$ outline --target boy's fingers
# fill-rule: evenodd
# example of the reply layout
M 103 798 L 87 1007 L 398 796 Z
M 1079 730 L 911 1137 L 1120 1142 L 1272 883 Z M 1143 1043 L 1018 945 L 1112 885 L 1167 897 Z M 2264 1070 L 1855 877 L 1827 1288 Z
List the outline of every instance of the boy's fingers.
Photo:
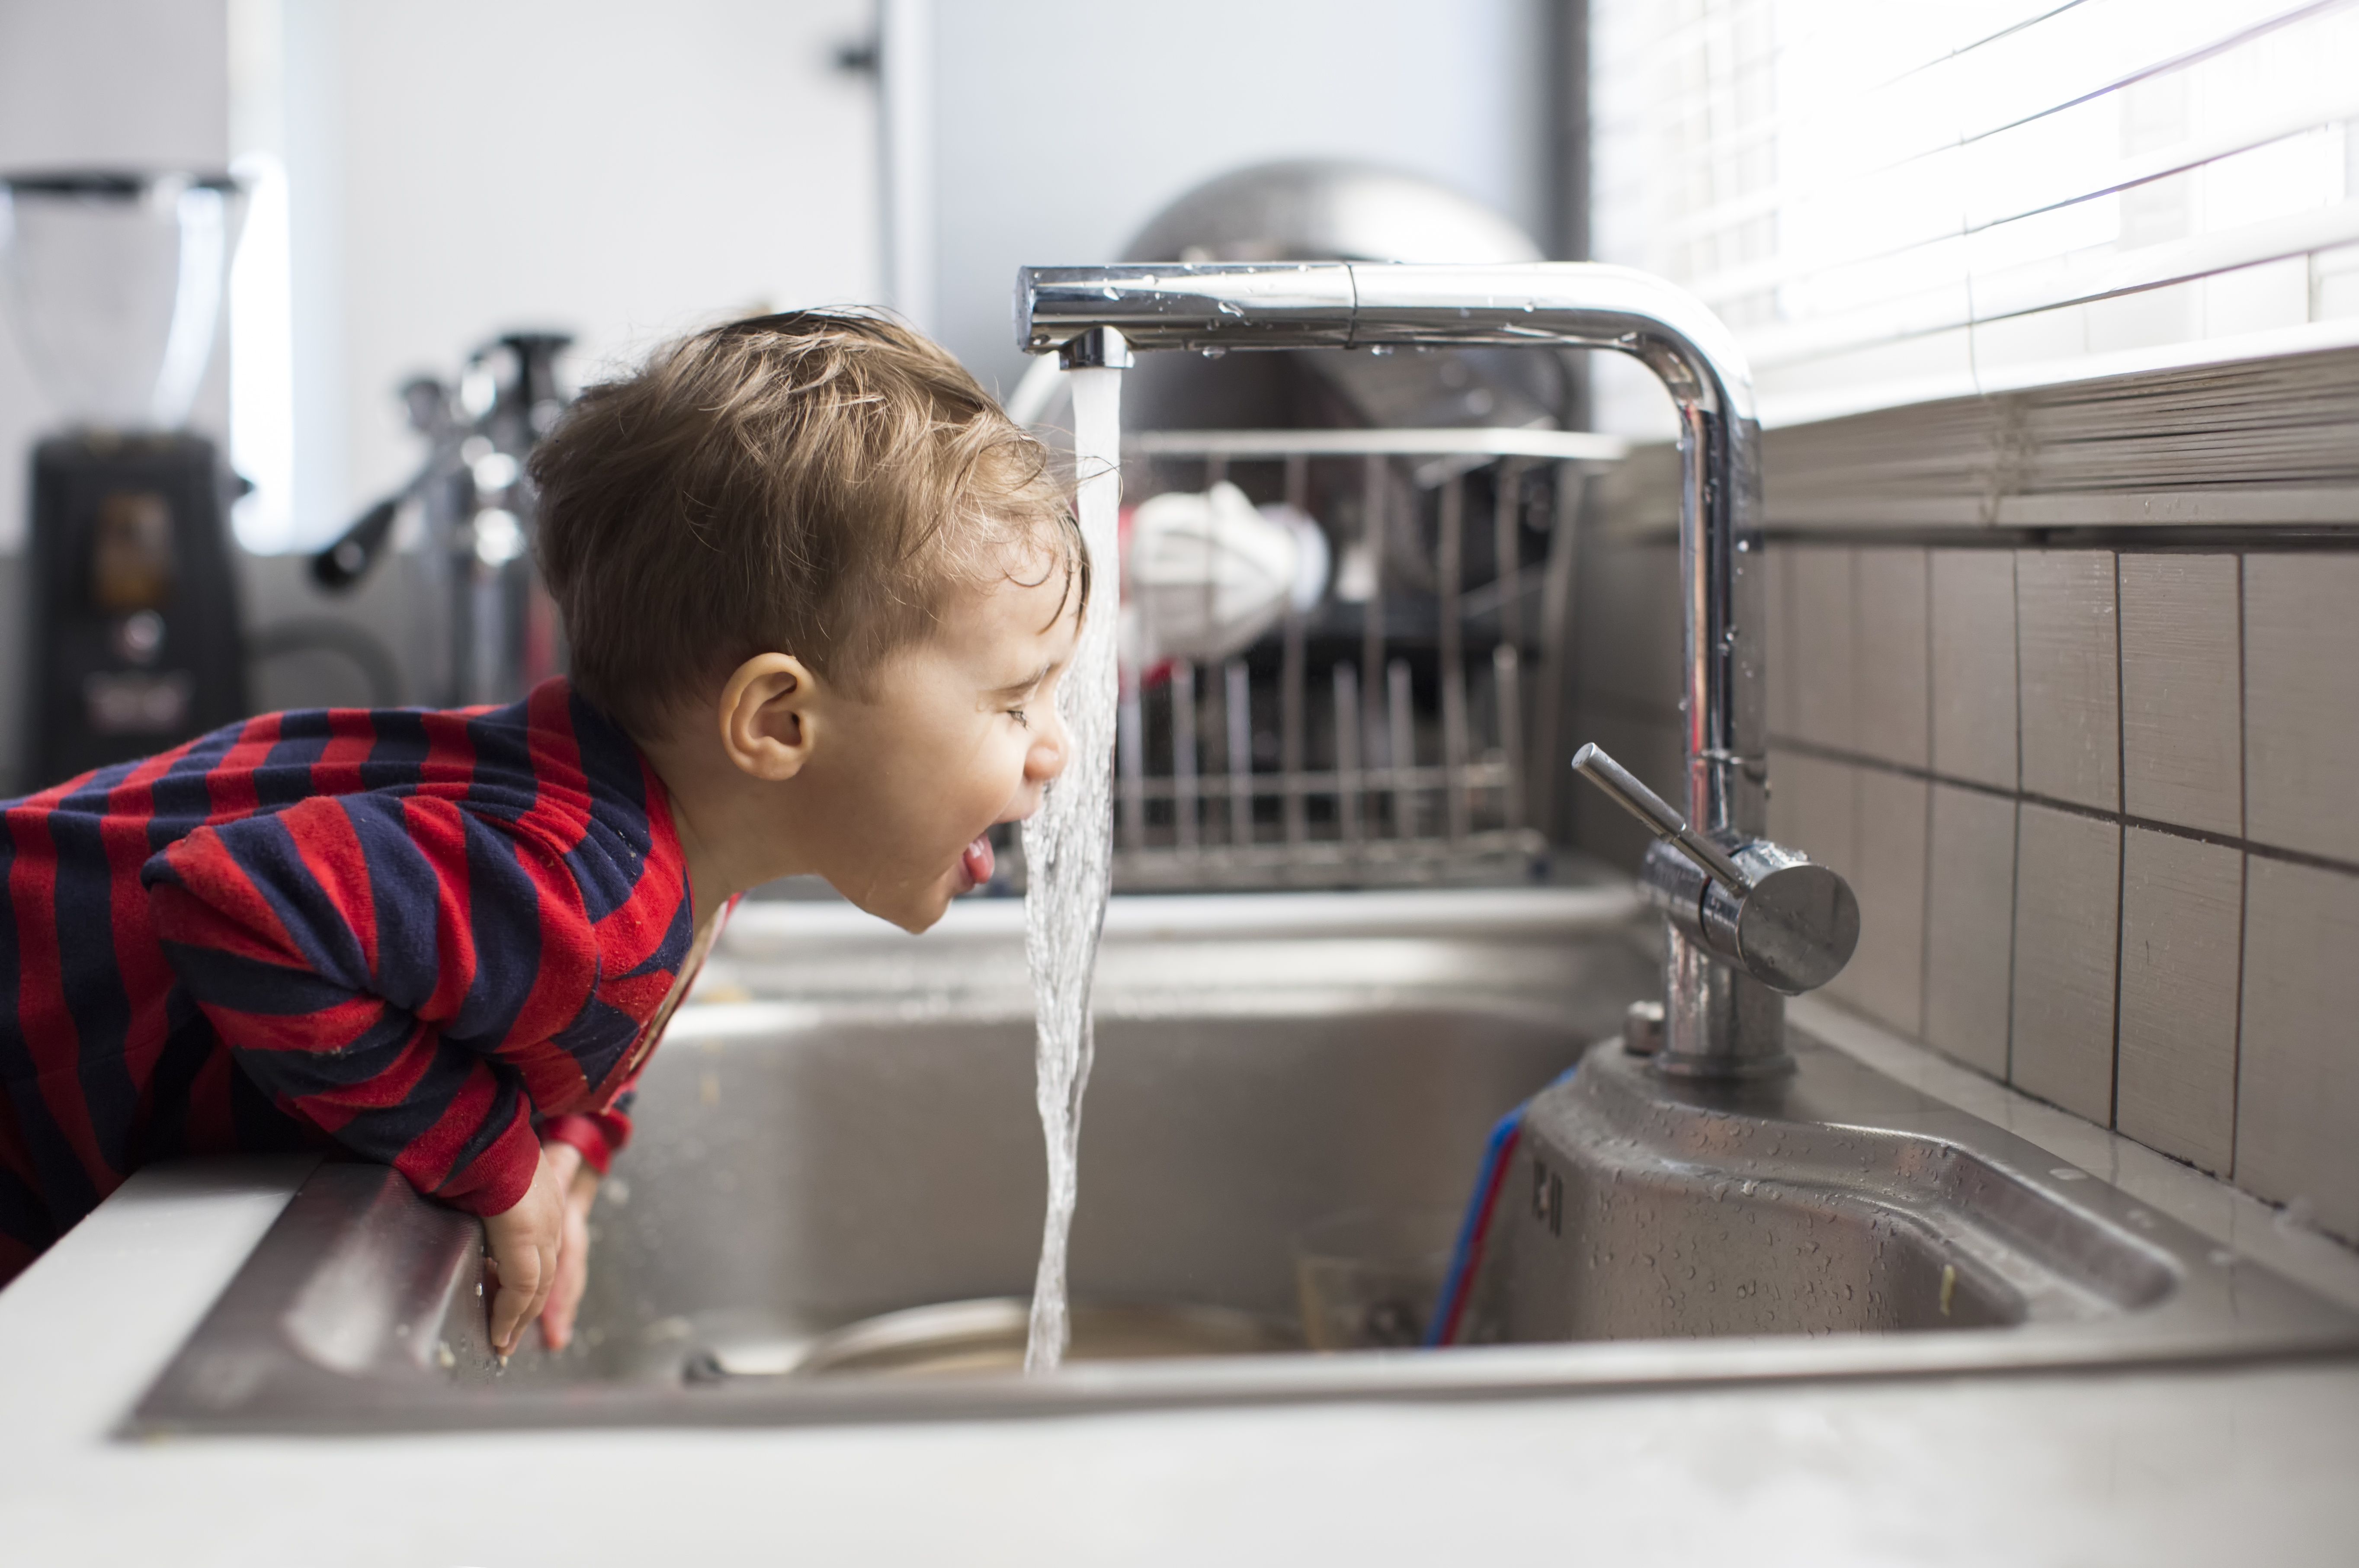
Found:
M 511 1353 L 514 1326 L 522 1317 L 522 1295 L 516 1289 L 503 1285 L 495 1299 L 491 1325 L 491 1336 L 495 1352 L 504 1357 Z
M 532 1310 L 546 1293 L 543 1283 L 551 1274 L 540 1248 L 527 1245 L 494 1258 L 500 1278 L 490 1324 L 495 1351 L 504 1356 L 513 1353 L 519 1329 L 532 1319 Z
M 582 1283 L 579 1271 L 569 1258 L 560 1261 L 556 1283 L 541 1320 L 547 1343 L 551 1351 L 562 1351 L 570 1342 L 582 1291 Z
M 549 1301 L 541 1319 L 546 1342 L 552 1351 L 562 1351 L 570 1342 L 586 1285 L 587 1255 L 589 1245 L 587 1216 L 591 1198 L 594 1195 L 594 1173 L 590 1174 L 591 1186 L 585 1190 L 579 1181 L 566 1206 L 566 1216 Z
M 542 1318 L 545 1338 L 550 1349 L 560 1352 L 570 1342 L 582 1290 L 584 1271 L 570 1247 L 559 1260 L 556 1280 Z
M 524 1327 L 540 1317 L 549 1299 L 558 1279 L 558 1252 L 552 1246 L 538 1248 L 537 1254 L 539 1264 L 538 1279 L 527 1310 L 524 1312 L 517 1325 L 517 1336 L 520 1340 Z
M 499 1277 L 499 1287 L 488 1319 L 495 1350 L 505 1358 L 517 1349 L 527 1326 L 540 1319 L 559 1283 L 571 1218 L 566 1190 L 578 1152 L 559 1145 L 555 1157 L 544 1146 L 530 1186 L 510 1209 L 484 1219 L 486 1237 Z

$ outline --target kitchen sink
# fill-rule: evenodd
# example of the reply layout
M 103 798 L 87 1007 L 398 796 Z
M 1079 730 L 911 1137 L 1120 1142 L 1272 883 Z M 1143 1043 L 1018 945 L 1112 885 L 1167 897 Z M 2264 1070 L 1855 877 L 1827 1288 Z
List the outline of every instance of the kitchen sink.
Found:
M 810 1346 L 882 1314 L 1028 1293 L 1045 1190 L 1016 917 L 986 909 L 915 943 L 835 911 L 750 912 L 714 966 L 708 999 L 683 1011 L 644 1077 L 636 1135 L 602 1196 L 579 1339 L 563 1356 L 530 1345 L 504 1367 L 487 1352 L 476 1224 L 419 1198 L 383 1167 L 322 1162 L 128 1421 L 133 1432 L 799 1422 L 1343 1398 L 1480 1397 L 1797 1377 L 1886 1376 L 2310 1354 L 2359 1349 L 2359 1320 L 2014 1137 L 1807 1040 L 1789 1077 L 1734 1086 L 1681 1084 L 1655 1073 L 1616 1038 L 1625 1004 L 1660 986 L 1625 888 L 1603 887 L 1513 893 L 1128 900 L 1110 918 L 1071 1265 L 1075 1301 L 1111 1313 L 1222 1314 L 1234 1354 L 1073 1363 L 1051 1377 L 809 1370 Z M 1532 1099 L 1485 1245 L 1471 1346 L 1440 1351 L 1298 1352 L 1293 1236 L 1339 1211 L 1462 1204 L 1498 1116 Z

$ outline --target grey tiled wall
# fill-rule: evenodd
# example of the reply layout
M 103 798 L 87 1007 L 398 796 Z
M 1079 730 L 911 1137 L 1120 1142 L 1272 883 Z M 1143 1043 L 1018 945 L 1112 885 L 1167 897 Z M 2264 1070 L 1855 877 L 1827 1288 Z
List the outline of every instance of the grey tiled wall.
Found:
M 1843 869 L 1861 896 L 1864 929 L 1857 957 L 1830 991 L 1839 1000 L 1989 1074 L 2280 1203 L 2301 1202 L 2330 1232 L 2359 1241 L 2359 549 L 2040 549 L 1788 542 L 1767 553 L 1773 834 Z M 1676 627 L 1655 618 L 1674 603 L 1675 553 L 1661 540 L 1600 544 L 1584 553 L 1583 648 L 1611 656 L 1582 670 L 1576 727 L 1662 785 L 1677 779 Z M 1610 806 L 1575 798 L 1576 834 L 1628 864 L 1641 847 Z

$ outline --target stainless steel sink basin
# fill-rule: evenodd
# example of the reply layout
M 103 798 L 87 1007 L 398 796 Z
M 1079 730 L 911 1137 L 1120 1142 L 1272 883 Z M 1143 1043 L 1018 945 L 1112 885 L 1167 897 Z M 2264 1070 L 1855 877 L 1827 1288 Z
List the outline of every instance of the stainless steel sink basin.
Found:
M 794 1373 L 812 1339 L 875 1314 L 1028 1290 L 1044 1184 L 1031 1094 L 1030 1029 L 1012 922 L 969 925 L 934 946 L 791 920 L 738 933 L 724 985 L 823 996 L 819 1003 L 742 1002 L 688 1008 L 646 1076 L 637 1136 L 603 1200 L 581 1342 L 561 1357 L 529 1349 L 501 1369 L 485 1350 L 474 1223 L 418 1199 L 382 1168 L 322 1164 L 132 1417 L 131 1430 L 379 1430 L 506 1425 L 767 1423 L 1326 1398 L 1508 1394 L 1776 1377 L 1886 1375 L 2178 1358 L 2298 1355 L 2359 1346 L 2359 1321 L 2034 1149 L 1826 1049 L 1806 1049 L 1791 1080 L 1737 1090 L 1678 1090 L 1609 1040 L 1625 1003 L 1658 984 L 1620 895 L 1602 890 L 1499 903 L 1422 892 L 1399 904 L 1251 901 L 1266 929 L 1219 919 L 1211 900 L 1111 922 L 1071 1264 L 1078 1300 L 1264 1322 L 1280 1345 L 1294 1332 L 1293 1232 L 1339 1209 L 1462 1202 L 1493 1120 L 1590 1051 L 1578 1076 L 1536 1101 L 1495 1228 L 1483 1296 L 1496 1345 L 1440 1352 L 1284 1353 L 1076 1364 L 1053 1377 Z
M 709 1349 L 727 1367 L 775 1365 L 802 1338 L 864 1317 L 926 1303 L 1029 1293 L 1046 1187 L 1033 1095 L 1030 1019 L 904 1021 L 838 1012 L 773 1023 L 758 1010 L 699 1019 L 696 1033 L 669 1042 L 668 1072 L 647 1083 L 638 1149 L 624 1177 L 628 1199 L 602 1218 L 596 1287 L 585 1303 L 592 1371 L 676 1373 L 683 1351 Z M 1082 1188 L 1070 1266 L 1078 1300 L 1222 1305 L 1292 1323 L 1296 1292 L 1288 1238 L 1310 1221 L 1352 1205 L 1447 1202 L 1466 1192 L 1489 1122 L 1569 1064 L 1581 1042 L 1554 1018 L 1455 1007 L 1330 1005 L 1313 1012 L 1262 1010 L 1103 1020 L 1084 1119 Z

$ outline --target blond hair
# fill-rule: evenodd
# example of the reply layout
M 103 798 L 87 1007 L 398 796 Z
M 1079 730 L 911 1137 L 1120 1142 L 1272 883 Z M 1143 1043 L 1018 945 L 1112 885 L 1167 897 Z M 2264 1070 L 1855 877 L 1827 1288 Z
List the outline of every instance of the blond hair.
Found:
M 929 635 L 952 594 L 1010 574 L 1045 545 L 1065 572 L 1065 597 L 1087 604 L 1089 561 L 1048 449 L 1016 425 L 951 354 L 892 319 L 866 311 L 806 310 L 734 321 L 664 345 L 636 374 L 587 389 L 535 451 L 528 466 L 538 493 L 538 560 L 567 628 L 575 689 L 638 734 L 661 733 L 678 705 L 754 654 L 782 650 L 855 691 L 889 654 Z

